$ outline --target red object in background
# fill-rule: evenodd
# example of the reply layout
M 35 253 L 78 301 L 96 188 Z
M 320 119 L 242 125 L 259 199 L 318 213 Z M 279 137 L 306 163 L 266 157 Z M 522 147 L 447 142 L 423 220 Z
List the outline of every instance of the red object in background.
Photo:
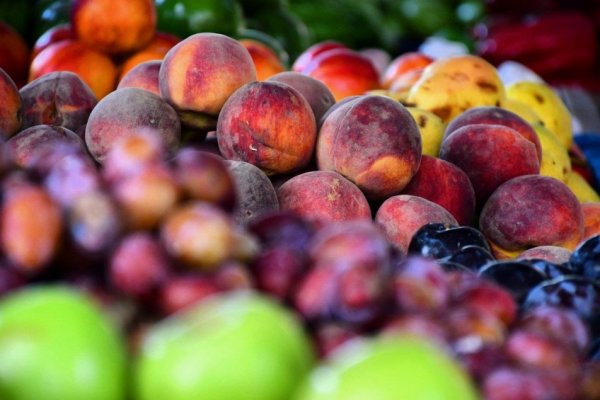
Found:
M 20 89 L 27 81 L 28 68 L 30 59 L 30 54 L 29 49 L 25 41 L 17 31 L 4 22 L 0 21 L 0 66 L 13 80 Z

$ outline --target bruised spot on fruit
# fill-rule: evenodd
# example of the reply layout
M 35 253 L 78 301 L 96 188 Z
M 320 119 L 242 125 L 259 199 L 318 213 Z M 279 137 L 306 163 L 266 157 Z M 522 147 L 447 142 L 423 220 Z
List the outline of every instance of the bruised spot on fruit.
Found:
M 434 114 L 441 118 L 443 121 L 447 121 L 449 118 L 452 112 L 452 110 L 450 106 L 444 106 L 442 107 L 438 107 L 431 110 Z
M 428 120 L 426 116 L 425 115 L 421 115 L 418 117 L 418 121 L 417 121 L 420 128 L 425 128 L 425 127 L 427 124 L 427 120 Z
M 539 95 L 538 93 L 534 93 L 533 95 L 535 99 L 538 103 L 543 104 L 545 101 L 543 97 L 544 96 Z
M 498 88 L 496 84 L 486 81 L 480 80 L 476 82 L 476 85 L 484 91 L 494 93 L 498 92 Z
M 499 100 L 495 102 L 495 106 L 498 107 L 502 106 L 501 105 L 500 101 Z

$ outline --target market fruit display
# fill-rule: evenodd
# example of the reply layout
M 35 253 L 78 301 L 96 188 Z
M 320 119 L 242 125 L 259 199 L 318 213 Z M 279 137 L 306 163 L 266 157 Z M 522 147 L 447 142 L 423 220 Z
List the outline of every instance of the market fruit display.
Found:
M 163 32 L 164 11 L 192 7 L 192 2 L 136 1 L 115 12 L 111 22 L 97 15 L 96 28 L 85 22 L 94 6 L 107 7 L 104 0 L 76 1 L 65 25 L 36 41 L 26 83 L 0 68 L 0 155 L 0 353 L 0 398 L 230 399 L 427 398 L 506 400 L 534 399 L 591 400 L 599 397 L 600 286 L 599 281 L 600 197 L 584 151 L 578 147 L 571 112 L 549 81 L 504 83 L 494 63 L 477 54 L 434 57 L 416 50 L 387 54 L 384 48 L 360 49 L 334 36 L 311 44 L 291 2 L 258 0 L 219 4 L 237 6 L 248 26 L 232 32 L 199 29 L 180 20 L 174 24 L 194 32 Z M 413 9 L 410 1 L 398 3 L 407 17 L 439 6 L 439 15 L 410 30 L 423 33 L 449 23 L 455 2 L 428 1 Z M 476 23 L 478 5 L 460 2 L 462 27 Z M 194 2 L 193 6 L 217 7 L 219 2 Z M 110 38 L 111 23 L 124 34 Z M 375 11 L 375 3 L 360 9 Z

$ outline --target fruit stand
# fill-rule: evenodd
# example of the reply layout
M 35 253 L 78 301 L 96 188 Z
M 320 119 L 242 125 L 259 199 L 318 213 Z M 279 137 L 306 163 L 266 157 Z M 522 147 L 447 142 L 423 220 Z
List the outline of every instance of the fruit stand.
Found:
M 600 6 L 594 0 L 376 0 L 153 0 L 0 0 L 0 400 L 377 399 L 600 400 Z

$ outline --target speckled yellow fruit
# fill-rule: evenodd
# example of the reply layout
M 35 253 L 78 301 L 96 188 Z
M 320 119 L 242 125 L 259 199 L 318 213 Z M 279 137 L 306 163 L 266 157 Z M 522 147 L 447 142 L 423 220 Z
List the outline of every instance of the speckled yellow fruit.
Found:
M 596 202 L 600 202 L 600 196 L 586 180 L 578 172 L 572 171 L 567 175 L 566 184 L 576 196 L 580 203 Z
M 482 58 L 474 55 L 461 55 L 436 60 L 425 69 L 421 77 L 412 87 L 408 95 L 407 101 L 410 105 L 435 113 L 445 124 L 468 109 L 478 106 L 500 106 L 505 98 L 505 89 L 495 67 Z
M 530 124 L 532 125 L 541 123 L 542 122 L 538 115 L 527 105 L 519 101 L 512 99 L 507 98 L 502 104 L 501 107 L 518 115 Z
M 439 154 L 441 144 L 445 129 L 445 125 L 439 117 L 431 112 L 413 107 L 407 107 L 407 109 L 414 119 L 420 131 L 422 142 L 422 154 L 437 157 Z
M 571 172 L 572 167 L 570 158 L 568 153 L 556 136 L 548 129 L 540 124 L 535 124 L 533 127 L 537 134 L 539 139 L 542 151 L 542 158 L 540 166 L 540 175 L 550 176 L 560 180 L 566 183 L 567 177 Z
M 506 96 L 510 99 L 521 102 L 532 109 L 538 116 L 541 120 L 544 126 L 554 133 L 561 143 L 567 149 L 571 146 L 573 138 L 571 115 L 563 101 L 553 90 L 548 84 L 537 82 L 523 81 L 511 84 L 506 87 Z

